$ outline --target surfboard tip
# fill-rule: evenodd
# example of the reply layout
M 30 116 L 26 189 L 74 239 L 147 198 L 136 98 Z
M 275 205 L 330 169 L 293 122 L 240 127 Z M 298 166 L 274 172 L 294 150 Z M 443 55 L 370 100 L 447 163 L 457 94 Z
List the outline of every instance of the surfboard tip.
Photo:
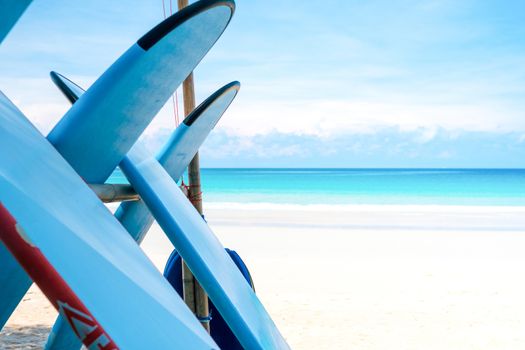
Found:
M 50 76 L 53 82 L 57 87 L 70 102 L 73 105 L 78 99 L 80 97 L 78 93 L 79 91 L 82 92 L 85 90 L 79 86 L 75 83 L 61 74 L 54 71 L 50 71 Z M 76 93 L 72 88 L 79 89 Z
M 137 43 L 140 47 L 147 51 L 175 28 L 189 19 L 209 9 L 220 6 L 227 6 L 231 9 L 230 20 L 235 10 L 235 4 L 234 0 L 200 0 L 175 13 L 160 23 L 139 39 Z
M 190 126 L 197 120 L 204 110 L 205 110 L 218 99 L 225 94 L 230 91 L 234 90 L 235 92 L 234 97 L 233 95 L 232 101 L 240 89 L 241 84 L 237 81 L 233 81 L 225 85 L 219 89 L 211 95 L 191 112 L 183 121 L 184 125 Z

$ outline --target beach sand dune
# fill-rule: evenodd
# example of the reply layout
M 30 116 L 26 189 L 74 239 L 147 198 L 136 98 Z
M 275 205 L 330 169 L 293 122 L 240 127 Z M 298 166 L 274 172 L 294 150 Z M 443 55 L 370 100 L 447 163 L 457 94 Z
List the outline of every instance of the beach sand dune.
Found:
M 525 347 L 525 283 L 521 277 L 525 260 L 525 207 L 375 206 L 327 207 L 224 205 L 210 204 L 206 209 L 208 222 L 225 246 L 237 250 L 252 272 L 257 293 L 292 347 L 296 349 L 516 349 Z M 34 286 L 0 334 L 0 349 L 40 349 L 57 314 Z M 172 248 L 156 224 L 142 246 L 158 267 L 162 269 Z

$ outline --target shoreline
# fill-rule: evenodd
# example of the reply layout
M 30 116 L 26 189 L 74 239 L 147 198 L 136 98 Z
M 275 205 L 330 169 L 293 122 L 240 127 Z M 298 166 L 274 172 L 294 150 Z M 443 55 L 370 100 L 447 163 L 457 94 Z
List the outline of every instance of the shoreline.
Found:
M 220 202 L 208 201 L 204 203 L 207 208 L 214 209 L 256 210 L 266 209 L 269 210 L 288 210 L 292 211 L 296 210 L 313 211 L 368 211 L 372 210 L 389 211 L 419 211 L 423 212 L 442 211 L 481 212 L 507 211 L 525 213 L 525 205 L 458 205 L 436 204 L 308 204 L 286 203 L 258 202 Z
M 234 226 L 238 225 L 268 227 L 298 227 L 306 229 L 318 229 L 329 228 L 345 230 L 404 230 L 447 231 L 451 230 L 472 231 L 511 231 L 522 232 L 525 227 L 525 206 L 519 207 L 502 206 L 498 207 L 466 206 L 440 206 L 368 205 L 364 206 L 308 205 L 251 204 L 229 203 L 215 203 L 211 202 L 204 205 L 206 215 L 211 225 Z

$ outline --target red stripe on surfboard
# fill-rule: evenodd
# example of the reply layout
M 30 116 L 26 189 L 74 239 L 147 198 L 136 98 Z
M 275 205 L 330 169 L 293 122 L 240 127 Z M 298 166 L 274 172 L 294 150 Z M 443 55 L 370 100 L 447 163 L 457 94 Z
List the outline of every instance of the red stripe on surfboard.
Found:
M 20 231 L 23 228 L 17 227 L 16 221 L 0 202 L 0 238 L 13 255 L 43 292 L 53 305 L 68 321 L 77 335 L 89 349 L 106 350 L 114 350 L 118 348 L 101 326 L 63 279 L 44 256 L 39 249 L 29 244 L 21 235 Z

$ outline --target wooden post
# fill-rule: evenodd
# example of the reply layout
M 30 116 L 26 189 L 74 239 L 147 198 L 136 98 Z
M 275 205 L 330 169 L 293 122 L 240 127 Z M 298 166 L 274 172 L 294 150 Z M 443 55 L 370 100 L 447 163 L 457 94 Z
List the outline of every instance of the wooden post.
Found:
M 185 302 L 196 315 L 205 329 L 210 333 L 208 297 L 183 260 L 182 266 L 183 282 L 183 292 Z M 198 152 L 188 166 L 189 190 L 189 198 L 196 209 L 201 215 L 203 214 L 201 190 L 200 177 L 199 156 Z M 184 112 L 186 117 L 195 107 L 195 99 L 193 73 L 190 73 L 183 83 Z M 188 0 L 178 0 L 178 6 L 179 10 L 188 5 Z

